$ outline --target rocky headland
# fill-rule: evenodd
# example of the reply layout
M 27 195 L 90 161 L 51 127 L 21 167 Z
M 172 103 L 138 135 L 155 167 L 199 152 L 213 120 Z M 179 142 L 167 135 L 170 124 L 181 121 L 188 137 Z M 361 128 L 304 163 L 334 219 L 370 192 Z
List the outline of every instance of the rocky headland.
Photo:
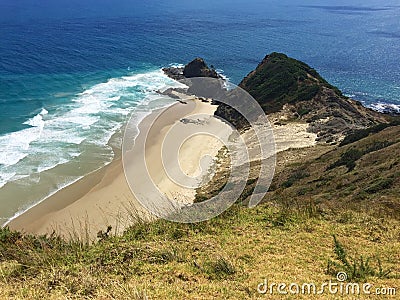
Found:
M 271 53 L 260 62 L 256 69 L 251 72 L 240 82 L 239 87 L 248 92 L 259 104 L 268 116 L 269 120 L 276 124 L 284 124 L 288 122 L 304 122 L 308 124 L 307 131 L 317 134 L 319 142 L 334 143 L 340 142 L 346 136 L 359 130 L 383 123 L 388 123 L 388 114 L 384 114 L 365 107 L 359 102 L 344 96 L 340 90 L 330 84 L 318 74 L 318 72 L 306 64 L 280 53 Z M 212 68 L 208 67 L 202 58 L 197 58 L 182 68 L 163 68 L 164 72 L 171 78 L 182 81 L 187 78 L 200 77 L 223 78 Z M 240 129 L 245 129 L 249 125 L 242 116 L 230 106 L 220 103 L 214 114 L 228 121 Z M 235 97 L 235 91 L 227 91 L 227 97 Z

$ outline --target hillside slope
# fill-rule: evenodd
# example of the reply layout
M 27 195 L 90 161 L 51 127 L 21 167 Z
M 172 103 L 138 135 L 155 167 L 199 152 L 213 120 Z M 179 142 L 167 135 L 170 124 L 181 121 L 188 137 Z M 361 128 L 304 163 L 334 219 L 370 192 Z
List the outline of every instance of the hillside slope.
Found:
M 379 131 L 366 136 L 354 134 L 353 142 L 340 146 L 328 146 L 320 145 L 305 149 L 293 149 L 278 154 L 276 170 L 272 184 L 264 200 L 272 205 L 283 205 L 291 207 L 305 207 L 312 204 L 313 208 L 318 210 L 318 214 L 327 215 L 333 215 L 350 210 L 365 213 L 379 217 L 388 217 L 400 220 L 400 132 L 399 119 Z M 198 199 L 206 199 L 217 194 L 224 185 L 230 170 L 223 165 L 208 185 L 198 190 Z M 258 176 L 257 172 L 260 161 L 253 161 L 251 176 L 239 202 L 245 202 L 256 184 Z
M 288 166 L 283 170 L 275 174 L 272 190 L 264 201 L 281 201 L 278 199 L 291 199 L 298 205 L 313 203 L 318 210 L 320 214 L 334 214 L 350 210 L 366 213 L 379 218 L 390 217 L 400 221 L 400 126 L 391 126 L 383 130 L 360 140 L 331 150 L 314 159 L 302 161 Z
M 278 167 L 272 190 L 267 194 L 262 204 L 253 209 L 236 204 L 217 218 L 197 224 L 180 224 L 159 220 L 148 224 L 139 222 L 131 227 L 119 238 L 103 233 L 98 243 L 90 245 L 82 241 L 66 242 L 56 236 L 46 237 L 23 236 L 5 229 L 0 230 L 0 294 L 2 298 L 25 299 L 198 299 L 257 299 L 262 298 L 281 299 L 282 295 L 260 295 L 256 287 L 266 279 L 270 282 L 313 282 L 321 284 L 335 279 L 338 272 L 347 272 L 350 282 L 370 282 L 375 287 L 398 287 L 400 283 L 400 207 L 399 202 L 400 126 L 391 126 L 380 132 L 341 147 L 325 146 L 289 150 L 278 154 Z M 240 200 L 245 201 L 254 184 L 253 176 Z M 321 295 L 300 295 L 295 299 L 321 299 Z M 325 293 L 323 299 L 337 299 L 337 295 Z M 210 186 L 214 189 L 223 178 L 219 176 Z M 382 299 L 377 295 L 370 295 L 367 299 Z M 359 155 L 344 155 L 350 152 L 361 151 Z
M 356 130 L 387 122 L 387 116 L 367 108 L 358 102 L 343 96 L 340 90 L 330 84 L 313 69 L 306 64 L 280 53 L 273 53 L 266 56 L 259 64 L 256 69 L 248 74 L 238 85 L 254 97 L 273 122 L 289 121 L 301 121 L 309 123 L 309 131 L 318 134 L 318 140 L 322 142 L 337 142 Z M 217 115 L 243 127 L 245 122 L 237 123 L 240 116 L 225 105 L 221 104 L 216 112 Z

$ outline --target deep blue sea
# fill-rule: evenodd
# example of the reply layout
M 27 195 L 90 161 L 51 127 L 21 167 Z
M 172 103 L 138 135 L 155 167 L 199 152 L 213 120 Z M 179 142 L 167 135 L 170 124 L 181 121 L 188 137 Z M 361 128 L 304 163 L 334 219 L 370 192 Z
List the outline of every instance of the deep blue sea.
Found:
M 86 174 L 110 162 L 114 156 L 108 141 L 114 132 L 118 132 L 126 119 L 133 113 L 139 120 L 152 109 L 168 104 L 170 100 L 160 97 L 155 91 L 175 84 L 159 71 L 162 66 L 186 63 L 198 55 L 221 71 L 234 83 L 238 83 L 267 54 L 274 51 L 281 52 L 310 64 L 330 82 L 352 97 L 379 110 L 384 104 L 400 109 L 400 0 L 380 1 L 374 0 L 354 1 L 236 0 L 140 0 L 56 0 L 0 0 L 0 224 Z

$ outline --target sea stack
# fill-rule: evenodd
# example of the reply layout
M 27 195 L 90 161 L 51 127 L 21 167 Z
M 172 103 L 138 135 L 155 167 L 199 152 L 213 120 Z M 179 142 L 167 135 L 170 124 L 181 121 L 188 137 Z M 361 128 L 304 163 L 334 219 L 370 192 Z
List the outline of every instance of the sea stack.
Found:
M 196 58 L 187 64 L 183 67 L 173 67 L 163 68 L 164 73 L 171 78 L 177 80 L 182 80 L 186 78 L 205 77 L 215 78 L 219 79 L 222 78 L 215 70 L 214 68 L 208 66 L 205 61 L 201 58 Z

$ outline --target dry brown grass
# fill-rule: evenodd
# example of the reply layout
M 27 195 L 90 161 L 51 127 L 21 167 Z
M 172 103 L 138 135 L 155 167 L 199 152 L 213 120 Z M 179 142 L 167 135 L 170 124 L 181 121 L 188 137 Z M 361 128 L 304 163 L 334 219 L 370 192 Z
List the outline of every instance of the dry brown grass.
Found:
M 267 278 L 271 282 L 314 282 L 319 285 L 335 277 L 326 273 L 328 260 L 334 259 L 332 233 L 338 238 L 352 256 L 380 257 L 385 268 L 392 269 L 391 277 L 382 279 L 375 276 L 367 279 L 376 286 L 398 287 L 400 270 L 400 226 L 396 220 L 379 220 L 367 215 L 354 214 L 351 223 L 341 223 L 323 219 L 294 216 L 283 225 L 275 222 L 282 212 L 264 205 L 253 210 L 236 206 L 217 219 L 196 225 L 184 225 L 158 221 L 133 227 L 121 237 L 111 237 L 101 242 L 77 250 L 73 254 L 71 249 L 56 257 L 52 250 L 19 248 L 31 252 L 28 257 L 40 259 L 41 263 L 25 261 L 23 266 L 19 266 L 18 259 L 14 261 L 14 270 L 0 276 L 0 291 L 4 298 L 25 299 L 145 299 L 259 299 L 267 298 L 257 293 L 257 285 Z M 370 235 L 373 227 L 382 228 L 379 241 Z M 22 237 L 16 243 L 27 243 Z
M 287 151 L 278 155 L 277 171 L 273 191 L 269 193 L 263 204 L 253 209 L 249 209 L 237 204 L 220 216 L 212 220 L 198 224 L 178 224 L 160 220 L 149 223 L 139 221 L 121 236 L 104 236 L 102 240 L 91 245 L 77 241 L 66 242 L 56 237 L 36 237 L 24 236 L 4 230 L 0 230 L 0 298 L 7 299 L 295 299 L 321 299 L 321 295 L 262 295 L 257 292 L 257 287 L 265 278 L 272 282 L 289 284 L 311 282 L 321 284 L 336 277 L 328 272 L 328 261 L 336 261 L 340 265 L 334 251 L 333 234 L 337 237 L 351 258 L 371 258 L 371 268 L 378 270 L 377 259 L 379 258 L 385 270 L 392 270 L 388 276 L 368 275 L 366 280 L 376 287 L 395 287 L 400 294 L 400 220 L 397 209 L 400 195 L 398 177 L 394 178 L 391 188 L 357 198 L 358 194 L 378 176 L 384 179 L 393 175 L 398 176 L 396 165 L 400 158 L 398 143 L 377 151 L 365 154 L 357 163 L 354 171 L 348 172 L 342 167 L 327 171 L 327 167 L 335 162 L 348 147 L 363 147 L 374 142 L 371 137 L 350 145 L 339 148 L 318 146 L 314 148 Z M 379 135 L 380 140 L 395 140 L 400 128 L 390 128 Z M 337 299 L 339 295 L 330 295 L 326 293 L 322 299 Z M 297 170 L 305 170 L 307 175 L 293 175 Z M 218 173 L 216 178 L 223 187 L 222 173 Z M 250 180 L 248 188 L 250 191 L 255 181 Z M 282 186 L 290 177 L 293 183 Z M 367 299 L 381 299 L 376 294 Z

